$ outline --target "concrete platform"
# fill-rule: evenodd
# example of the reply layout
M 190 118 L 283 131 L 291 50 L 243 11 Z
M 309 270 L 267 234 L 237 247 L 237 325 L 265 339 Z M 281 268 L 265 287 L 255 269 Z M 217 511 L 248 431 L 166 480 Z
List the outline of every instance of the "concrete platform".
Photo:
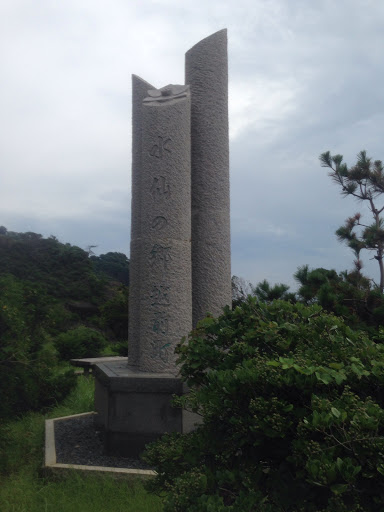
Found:
M 155 476 L 155 472 L 151 470 L 107 467 L 101 466 L 90 466 L 75 464 L 67 464 L 57 463 L 56 457 L 55 436 L 54 428 L 57 421 L 89 415 L 95 415 L 95 412 L 91 412 L 81 414 L 46 420 L 45 421 L 45 456 L 44 465 L 45 469 L 55 472 L 61 472 L 60 473 L 71 470 L 76 470 L 92 472 L 99 472 L 112 474 L 117 476 L 136 477 L 141 477 L 145 478 Z
M 182 395 L 189 391 L 180 379 L 171 374 L 140 372 L 129 370 L 126 363 L 111 361 L 95 365 L 94 369 L 95 383 L 95 409 L 97 413 L 95 420 L 96 424 L 104 433 L 104 443 L 106 454 L 122 456 L 138 456 L 144 449 L 146 444 L 155 440 L 165 433 L 177 432 L 186 433 L 194 429 L 196 423 L 199 423 L 200 417 L 188 411 L 172 406 L 173 395 Z
M 83 369 L 84 376 L 88 376 L 90 372 L 93 368 L 95 364 L 106 362 L 115 361 L 120 361 L 127 362 L 127 357 L 115 356 L 108 356 L 104 357 L 88 358 L 71 359 L 70 364 L 76 367 L 84 368 Z

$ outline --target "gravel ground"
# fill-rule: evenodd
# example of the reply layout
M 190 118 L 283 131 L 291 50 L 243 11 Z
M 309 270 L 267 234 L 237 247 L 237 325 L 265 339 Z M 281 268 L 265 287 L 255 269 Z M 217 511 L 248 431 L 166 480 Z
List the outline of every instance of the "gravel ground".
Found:
M 95 428 L 92 415 L 54 421 L 56 453 L 56 459 L 58 463 L 120 468 L 141 469 L 152 469 L 147 465 L 138 459 L 113 456 L 108 456 L 103 454 L 103 445 L 101 439 L 101 433 Z

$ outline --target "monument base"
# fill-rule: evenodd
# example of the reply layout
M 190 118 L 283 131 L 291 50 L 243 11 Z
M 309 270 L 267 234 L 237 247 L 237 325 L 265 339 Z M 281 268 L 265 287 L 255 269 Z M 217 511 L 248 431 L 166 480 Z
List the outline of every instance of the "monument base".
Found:
M 113 361 L 95 365 L 94 369 L 95 383 L 95 424 L 104 432 L 104 440 L 105 452 L 110 455 L 130 457 L 138 456 L 144 449 L 146 444 L 155 440 L 165 433 L 176 432 L 186 433 L 193 430 L 200 417 L 183 409 L 175 408 L 171 404 L 173 395 L 181 395 L 187 391 L 185 386 L 180 379 L 170 374 L 139 372 L 128 369 L 126 361 Z

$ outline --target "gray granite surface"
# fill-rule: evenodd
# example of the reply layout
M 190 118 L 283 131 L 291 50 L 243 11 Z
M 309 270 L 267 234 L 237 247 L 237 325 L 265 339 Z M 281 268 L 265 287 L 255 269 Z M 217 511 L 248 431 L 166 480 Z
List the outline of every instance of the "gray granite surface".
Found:
M 185 58 L 185 82 L 191 87 L 191 178 L 192 200 L 192 255 L 193 327 L 209 312 L 218 317 L 225 305 L 231 305 L 230 228 L 229 161 L 228 104 L 228 78 L 227 33 L 225 28 L 200 41 L 187 52 Z
M 139 236 L 132 239 L 131 246 L 137 261 L 130 270 L 133 280 L 131 288 L 139 281 L 140 297 L 132 306 L 135 311 L 130 310 L 130 317 L 135 314 L 139 319 L 139 329 L 133 342 L 135 346 L 134 360 L 129 357 L 129 367 L 146 372 L 176 373 L 174 347 L 192 329 L 191 249 L 190 124 L 190 87 L 170 85 L 158 90 L 150 90 L 142 105 L 141 118 L 142 131 L 139 193 L 141 207 Z M 132 219 L 138 213 L 132 210 Z
M 142 210 L 141 197 L 142 124 L 142 105 L 144 98 L 148 95 L 148 91 L 154 87 L 134 74 L 132 77 L 132 171 L 131 218 L 130 272 L 129 301 L 129 328 L 128 337 L 129 341 L 130 367 L 138 367 L 140 363 L 140 260 L 141 246 L 140 242 L 141 236 L 141 214 Z

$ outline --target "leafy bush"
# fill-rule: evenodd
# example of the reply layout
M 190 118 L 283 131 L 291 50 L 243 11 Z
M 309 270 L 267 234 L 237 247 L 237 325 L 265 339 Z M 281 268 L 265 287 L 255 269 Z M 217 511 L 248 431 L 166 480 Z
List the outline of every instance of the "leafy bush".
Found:
M 75 358 L 97 357 L 105 346 L 107 345 L 107 340 L 98 332 L 90 328 L 83 326 L 79 326 L 58 335 L 54 340 L 55 345 L 58 351 L 60 358 L 64 360 Z
M 169 434 L 147 448 L 145 458 L 159 473 L 152 485 L 152 491 L 167 490 L 164 512 L 230 511 L 289 512 L 335 512 L 380 511 L 384 502 L 384 416 L 382 387 L 384 380 L 384 346 L 371 341 L 365 333 L 351 330 L 340 318 L 324 313 L 319 305 L 307 306 L 281 301 L 266 304 L 250 298 L 231 312 L 228 308 L 218 320 L 208 317 L 177 347 L 181 375 L 190 387 L 190 394 L 175 401 L 201 414 L 205 421 L 192 434 Z

